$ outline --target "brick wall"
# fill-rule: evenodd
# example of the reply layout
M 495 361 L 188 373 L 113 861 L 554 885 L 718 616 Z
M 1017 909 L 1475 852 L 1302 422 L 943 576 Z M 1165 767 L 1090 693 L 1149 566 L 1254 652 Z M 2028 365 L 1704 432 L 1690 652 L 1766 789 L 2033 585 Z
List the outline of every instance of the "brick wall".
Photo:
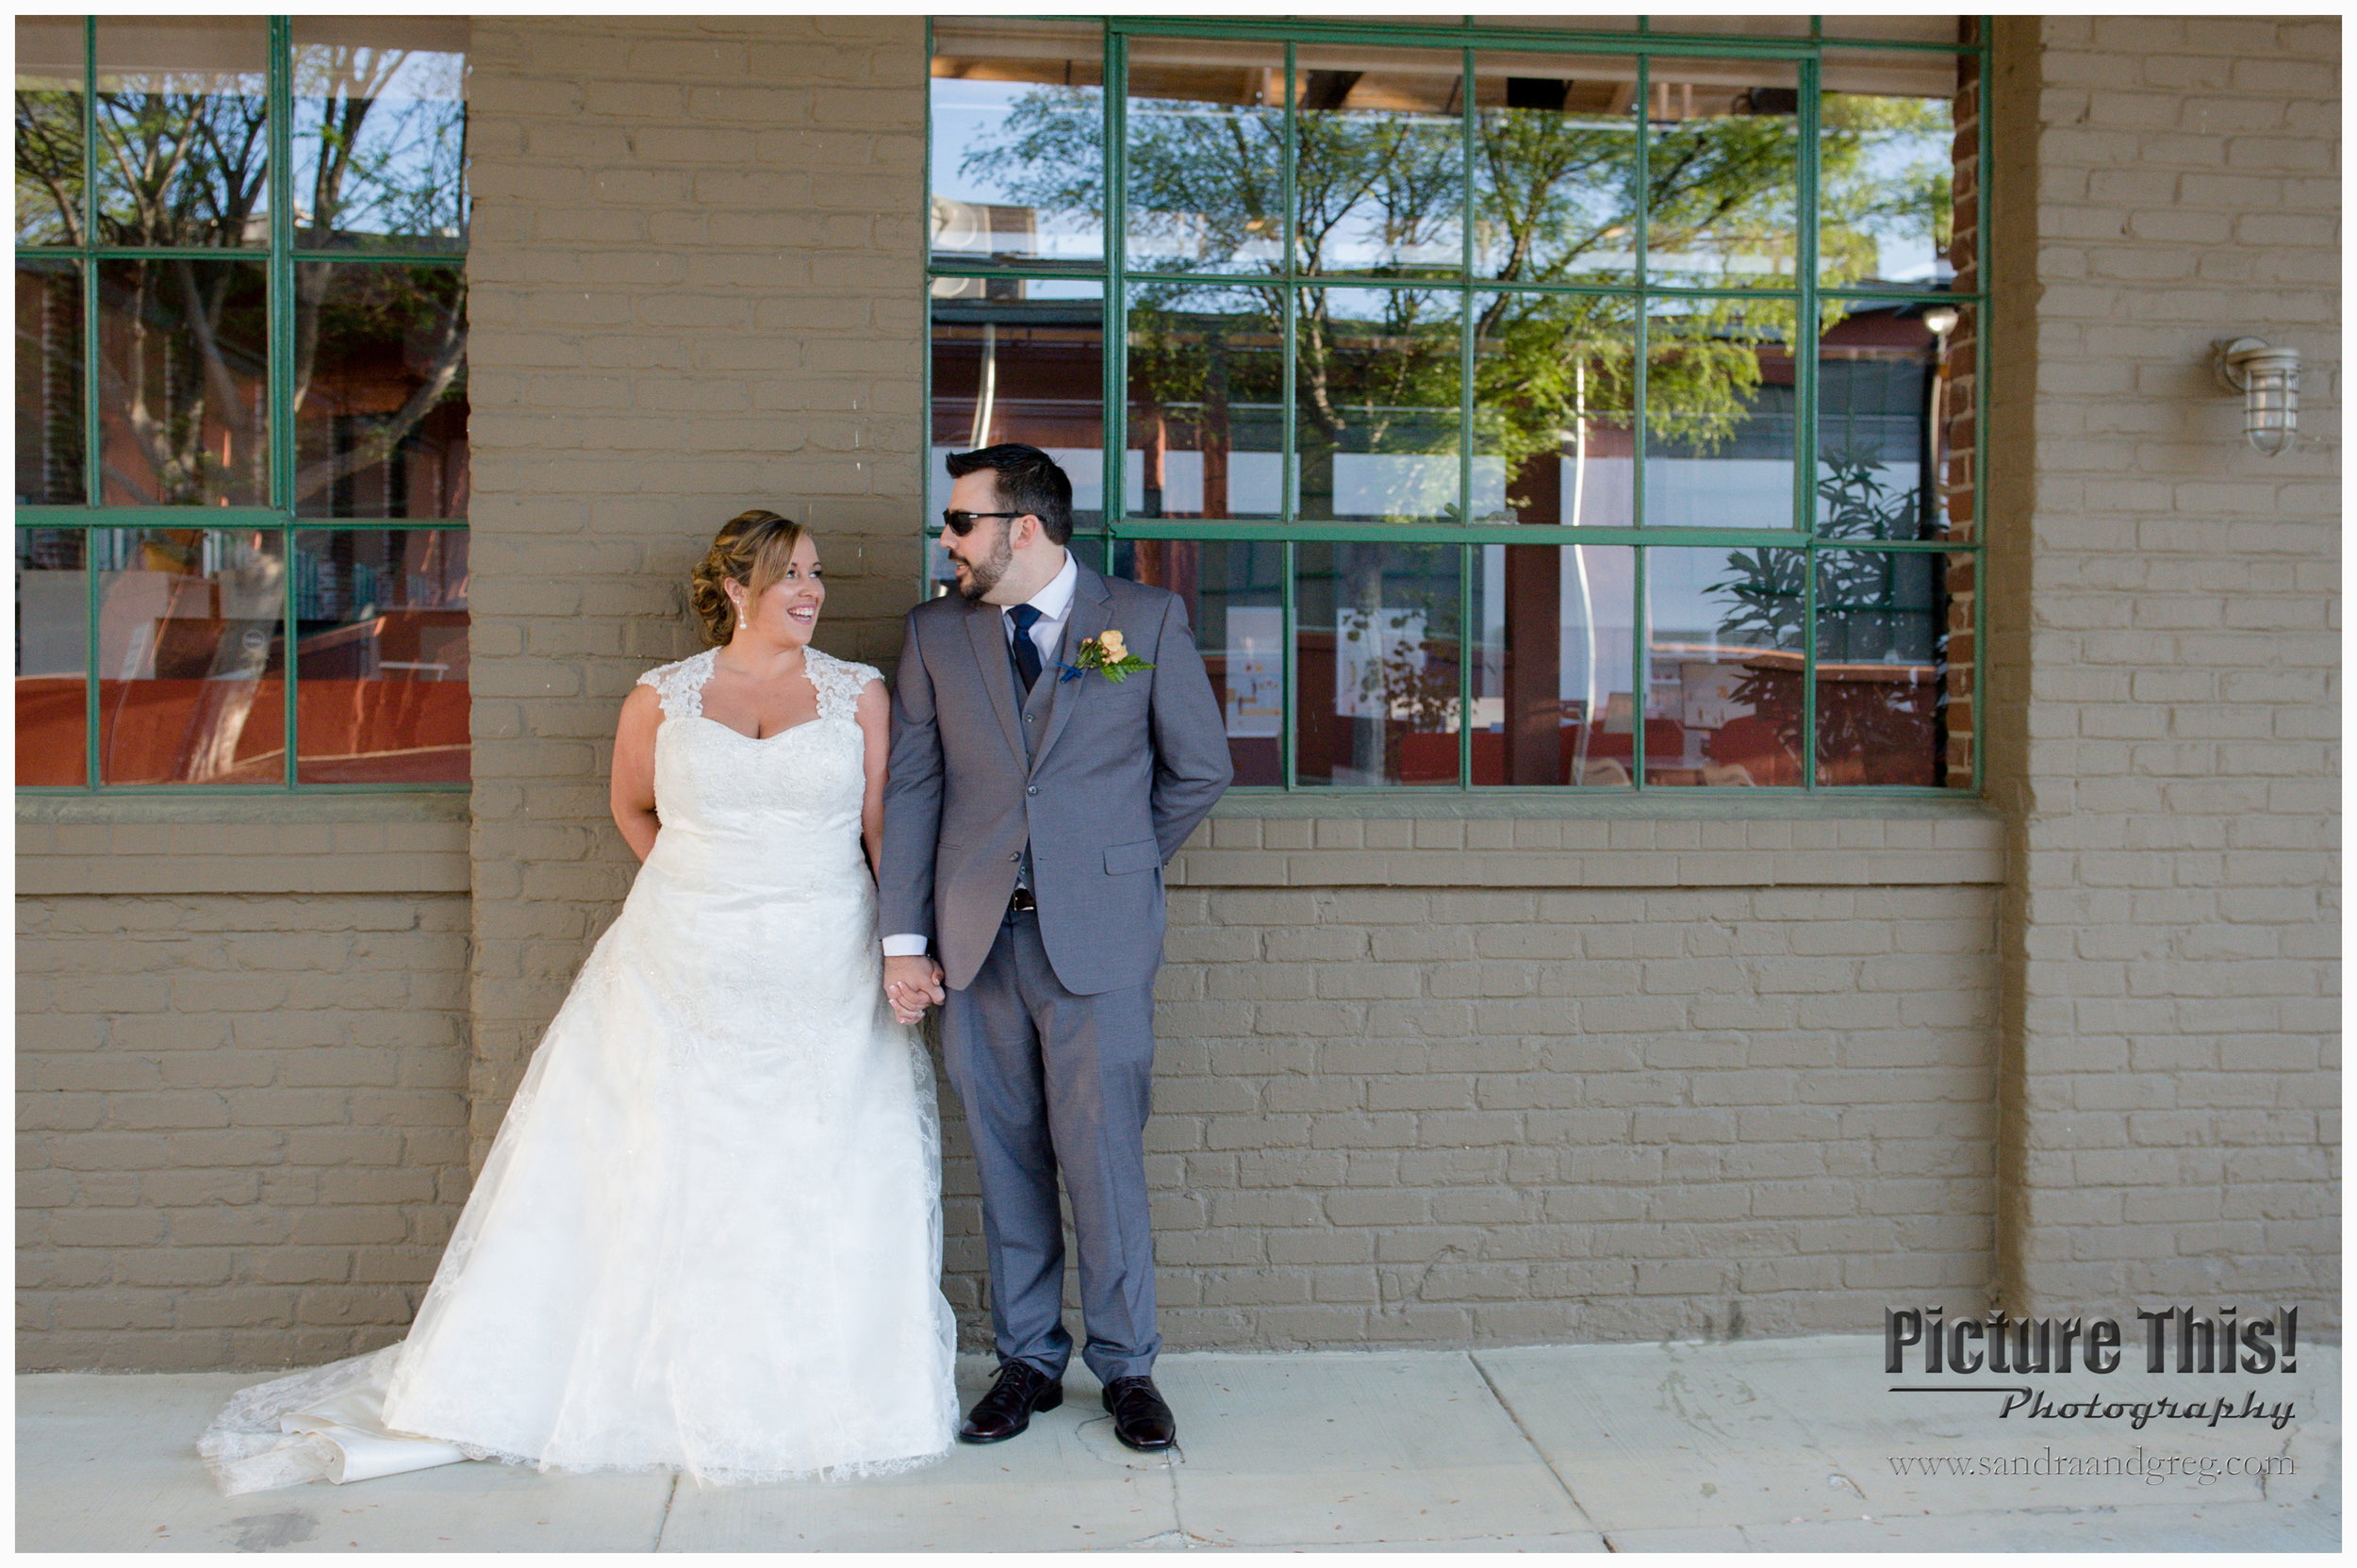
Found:
M 474 1152 L 481 1159 L 540 1032 L 635 869 L 608 817 L 606 774 L 617 708 L 640 671 L 700 647 L 684 609 L 684 578 L 721 521 L 750 505 L 771 506 L 815 528 L 831 584 L 821 647 L 875 663 L 898 652 L 898 622 L 916 584 L 925 61 L 921 17 L 479 18 L 472 28 L 470 136 L 477 206 L 470 254 L 473 481 Z
M 2334 19 L 2144 17 L 2009 19 L 2002 41 L 1999 203 L 2015 202 L 2014 254 L 2000 257 L 1996 286 L 2010 302 L 2014 377 L 2002 395 L 1999 451 L 2034 442 L 2034 464 L 2003 488 L 1992 537 L 2002 615 L 1991 781 L 2015 825 L 2016 879 L 2005 916 L 2003 1265 L 2006 1293 L 2043 1311 L 2159 1300 L 2299 1301 L 2338 1322 L 2337 858 L 2340 327 L 2339 23 Z M 2239 402 L 2212 380 L 2211 343 L 2247 334 L 2299 348 L 2304 357 L 2300 446 L 2268 461 L 2241 440 Z
M 1492 1343 L 1810 1332 L 1871 1327 L 1887 1298 L 1977 1304 L 1990 1270 L 1993 1153 L 1994 891 L 1991 887 L 1460 890 L 1398 887 L 1178 889 L 1160 999 L 1156 1117 L 1148 1130 L 1164 1330 L 1173 1345 L 1276 1347 L 1426 1340 Z
M 37 894 L 17 900 L 19 1369 L 170 1370 L 316 1363 L 398 1338 L 429 1280 L 466 1192 L 465 896 L 403 892 L 359 896 Z

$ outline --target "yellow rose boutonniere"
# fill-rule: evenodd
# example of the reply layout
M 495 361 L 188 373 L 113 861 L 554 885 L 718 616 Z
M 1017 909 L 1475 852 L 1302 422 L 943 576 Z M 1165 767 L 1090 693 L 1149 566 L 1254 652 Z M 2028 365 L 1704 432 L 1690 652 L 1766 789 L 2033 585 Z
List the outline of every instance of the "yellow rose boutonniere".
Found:
M 1077 663 L 1064 666 L 1060 679 L 1066 681 L 1077 679 L 1084 672 L 1094 669 L 1117 684 L 1137 671 L 1154 668 L 1151 664 L 1137 657 L 1127 650 L 1124 634 L 1117 630 L 1109 629 L 1098 636 L 1083 639 L 1079 648 Z

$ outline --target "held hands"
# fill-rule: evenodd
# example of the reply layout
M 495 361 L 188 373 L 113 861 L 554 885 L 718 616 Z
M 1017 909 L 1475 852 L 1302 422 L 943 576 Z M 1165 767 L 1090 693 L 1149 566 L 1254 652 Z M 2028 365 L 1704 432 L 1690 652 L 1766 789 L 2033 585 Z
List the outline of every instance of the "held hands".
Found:
M 944 976 L 940 966 L 929 955 L 885 957 L 883 964 L 883 989 L 898 1020 L 903 1024 L 918 1023 L 928 1006 L 945 1001 Z

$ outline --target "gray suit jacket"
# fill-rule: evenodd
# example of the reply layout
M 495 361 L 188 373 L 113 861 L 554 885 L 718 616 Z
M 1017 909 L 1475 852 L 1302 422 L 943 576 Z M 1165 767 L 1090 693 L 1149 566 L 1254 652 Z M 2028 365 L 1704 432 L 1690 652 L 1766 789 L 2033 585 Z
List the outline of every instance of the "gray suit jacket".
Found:
M 1161 960 L 1165 916 L 1161 870 L 1232 780 L 1223 716 L 1188 628 L 1183 602 L 1166 590 L 1102 576 L 1081 565 L 1060 655 L 1069 665 L 1082 640 L 1115 628 L 1132 652 L 1155 666 L 1116 684 L 1095 670 L 1067 681 L 1050 667 L 1020 707 L 1000 607 L 947 595 L 910 611 L 894 694 L 880 884 L 880 932 L 928 935 L 952 987 L 969 985 L 996 940 L 1029 842 L 1042 942 L 1062 985 L 1078 995 L 1096 994 L 1150 980 Z

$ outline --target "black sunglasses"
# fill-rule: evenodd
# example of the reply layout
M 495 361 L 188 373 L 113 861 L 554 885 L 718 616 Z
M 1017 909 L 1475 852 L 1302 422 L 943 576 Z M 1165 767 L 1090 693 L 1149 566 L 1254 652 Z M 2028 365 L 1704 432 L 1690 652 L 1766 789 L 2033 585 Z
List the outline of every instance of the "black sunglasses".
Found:
M 968 534 L 979 520 L 989 518 L 1001 519 L 1016 519 L 1030 514 L 1025 513 L 993 512 L 972 512 L 950 509 L 942 513 L 944 527 L 951 535 L 962 537 Z

